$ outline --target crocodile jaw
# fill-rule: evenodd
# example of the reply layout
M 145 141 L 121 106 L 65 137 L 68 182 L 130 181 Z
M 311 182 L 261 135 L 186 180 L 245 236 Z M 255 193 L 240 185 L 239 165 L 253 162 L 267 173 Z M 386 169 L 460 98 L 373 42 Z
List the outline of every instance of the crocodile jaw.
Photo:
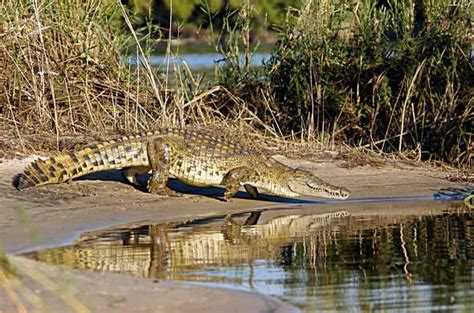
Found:
M 323 181 L 315 176 L 311 173 L 305 171 L 297 170 L 297 175 L 292 179 L 287 182 L 288 188 L 293 192 L 302 195 L 329 198 L 343 200 L 348 198 L 350 194 L 349 190 L 343 187 L 334 186 Z

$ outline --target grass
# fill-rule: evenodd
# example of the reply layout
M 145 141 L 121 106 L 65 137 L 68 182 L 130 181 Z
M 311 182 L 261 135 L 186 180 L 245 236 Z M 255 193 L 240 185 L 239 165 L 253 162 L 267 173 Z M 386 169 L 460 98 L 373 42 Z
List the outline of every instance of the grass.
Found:
M 168 45 L 167 53 L 173 53 L 167 38 L 156 38 L 134 30 L 126 9 L 119 0 L 60 1 L 4 0 L 0 5 L 0 70 L 0 114 L 1 148 L 25 152 L 48 149 L 61 150 L 64 137 L 86 136 L 101 139 L 109 134 L 130 133 L 171 125 L 181 127 L 189 125 L 223 129 L 237 137 L 270 138 L 273 146 L 297 141 L 331 150 L 341 143 L 382 153 L 398 153 L 417 159 L 443 160 L 460 167 L 469 168 L 472 164 L 473 85 L 471 45 L 472 33 L 469 1 L 461 0 L 455 6 L 446 1 L 433 3 L 424 1 L 394 2 L 393 8 L 378 7 L 374 0 L 364 0 L 355 5 L 340 1 L 315 0 L 306 2 L 302 9 L 289 11 L 286 24 L 280 29 L 280 41 L 267 64 L 261 68 L 253 68 L 247 63 L 253 51 L 249 41 L 252 10 L 247 4 L 240 12 L 233 12 L 232 23 L 224 21 L 225 35 L 219 36 L 217 45 L 226 60 L 225 66 L 217 68 L 217 80 L 210 86 L 185 65 L 168 64 L 157 70 L 151 68 L 146 59 L 153 46 Z M 424 4 L 425 23 L 418 23 L 413 10 L 414 4 Z M 124 54 L 137 58 L 142 66 L 135 67 L 122 61 Z M 244 53 L 244 60 L 239 59 L 239 51 Z
M 341 1 L 314 0 L 307 2 L 302 10 L 290 12 L 286 24 L 281 31 L 279 43 L 263 71 L 252 73 L 241 66 L 229 66 L 222 76 L 221 83 L 247 102 L 265 124 L 273 126 L 283 136 L 299 135 L 305 141 L 317 140 L 322 148 L 331 148 L 334 142 L 344 142 L 355 148 L 365 148 L 382 153 L 399 153 L 418 160 L 441 160 L 457 166 L 470 168 L 473 164 L 474 83 L 472 49 L 472 3 L 464 0 L 453 4 L 447 1 L 436 2 L 420 1 L 393 1 L 391 7 L 384 7 L 376 1 L 360 1 L 356 5 Z
M 96 0 L 65 2 L 57 1 L 6 1 L 0 3 L 0 9 L 5 13 L 1 18 L 1 64 L 5 69 L 1 78 L 3 93 L 1 124 L 3 129 L 12 130 L 20 141 L 25 151 L 52 144 L 49 142 L 42 144 L 52 133 L 55 139 L 54 146 L 59 149 L 61 136 L 79 134 L 94 134 L 124 132 L 129 133 L 154 128 L 160 125 L 212 124 L 215 118 L 226 120 L 220 114 L 216 115 L 208 98 L 221 89 L 207 90 L 193 79 L 189 69 L 185 66 L 181 68 L 170 66 L 165 72 L 173 71 L 175 76 L 180 78 L 177 86 L 168 89 L 168 77 L 163 75 L 163 71 L 154 72 L 145 59 L 147 39 L 139 39 L 144 42 L 142 49 L 134 32 L 125 32 L 118 24 L 122 18 L 124 28 L 129 26 L 127 15 L 119 0 Z M 144 66 L 133 68 L 123 62 L 121 52 L 133 44 L 138 47 L 136 56 Z M 44 136 L 37 141 L 23 140 L 35 133 Z
M 10 276 L 10 275 L 14 276 L 16 275 L 16 271 L 15 269 L 9 261 L 7 256 L 3 250 L 1 248 L 0 251 L 0 271 L 6 276 Z

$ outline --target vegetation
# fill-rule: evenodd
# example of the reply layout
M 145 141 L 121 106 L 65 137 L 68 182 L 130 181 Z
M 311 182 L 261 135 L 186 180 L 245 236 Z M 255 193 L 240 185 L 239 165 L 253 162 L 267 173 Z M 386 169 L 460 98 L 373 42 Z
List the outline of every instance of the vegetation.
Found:
M 472 48 L 472 2 L 459 0 L 455 5 L 444 1 L 425 6 L 423 1 L 392 1 L 390 6 L 383 5 L 383 1 L 363 1 L 356 5 L 341 1 L 314 0 L 309 2 L 302 10 L 290 15 L 278 46 L 262 72 L 256 73 L 233 63 L 223 72 L 222 83 L 234 93 L 241 95 L 253 108 L 266 124 L 273 125 L 285 136 L 297 132 L 307 139 L 316 134 L 321 142 L 341 140 L 355 146 L 361 146 L 384 152 L 407 152 L 419 159 L 441 159 L 457 165 L 469 165 L 473 162 L 474 84 Z
M 3 275 L 15 275 L 15 269 L 11 264 L 9 261 L 7 256 L 4 251 L 0 248 L 0 273 L 3 273 Z
M 222 93 L 218 87 L 207 91 L 187 68 L 170 67 L 161 72 L 153 71 L 144 57 L 146 52 L 146 39 L 143 49 L 139 46 L 134 32 L 124 32 L 122 27 L 131 27 L 123 6 L 115 0 L 60 1 L 49 0 L 40 2 L 26 0 L 18 1 L 9 0 L 0 2 L 0 10 L 5 13 L 0 16 L 0 62 L 1 104 L 0 129 L 6 138 L 0 142 L 3 151 L 10 147 L 9 141 L 19 142 L 15 149 L 23 152 L 51 147 L 62 148 L 62 138 L 79 134 L 99 137 L 108 133 L 131 133 L 166 125 L 183 126 L 188 123 L 216 125 L 215 119 L 219 119 L 221 125 L 228 119 L 216 112 L 208 95 Z M 133 45 L 137 47 L 135 56 L 144 67 L 135 67 L 123 62 L 121 52 Z M 172 73 L 179 80 L 175 86 L 169 88 L 169 77 Z
M 270 28 L 284 23 L 286 14 L 288 8 L 300 8 L 302 0 L 261 0 L 263 1 L 221 0 L 128 0 L 123 2 L 125 2 L 132 12 L 135 25 L 139 27 L 145 25 L 150 22 L 161 27 L 166 30 L 170 28 L 170 20 L 172 29 L 176 25 L 183 25 L 189 29 L 197 29 L 202 28 L 207 29 L 212 27 L 218 30 L 223 30 L 226 19 L 230 16 L 234 16 L 237 11 L 247 4 L 251 3 L 255 17 L 252 21 L 252 30 L 256 32 L 266 28 Z
M 130 133 L 165 125 L 219 125 L 241 130 L 234 133 L 285 139 L 298 137 L 307 142 L 316 142 L 320 147 L 329 148 L 340 142 L 381 152 L 399 152 L 420 159 L 443 160 L 466 168 L 472 165 L 474 112 L 473 107 L 472 11 L 472 4 L 467 0 L 460 0 L 455 5 L 447 1 L 430 2 L 421 0 L 399 1 L 364 0 L 359 2 L 316 0 L 306 2 L 300 10 L 292 10 L 287 14 L 267 15 L 272 22 L 285 18 L 278 45 L 263 68 L 252 68 L 249 64 L 252 50 L 249 44 L 256 10 L 263 10 L 276 2 L 261 0 L 255 9 L 247 4 L 235 12 L 232 1 L 227 1 L 228 7 L 212 6 L 213 2 L 193 1 L 192 14 L 202 13 L 208 23 L 221 15 L 221 30 L 227 34 L 222 52 L 226 61 L 225 67 L 217 68 L 217 78 L 212 89 L 202 83 L 202 79 L 186 67 L 173 65 L 153 70 L 145 59 L 150 48 L 162 39 L 153 39 L 148 35 L 151 28 L 143 29 L 137 34 L 122 2 L 114 0 L 58 1 L 6 0 L 0 3 L 0 84 L 0 130 L 2 151 L 18 142 L 14 149 L 26 151 L 50 147 L 61 148 L 62 138 L 79 134 L 99 137 L 108 133 Z M 167 2 L 133 1 L 135 11 L 157 12 L 154 5 Z M 177 25 L 191 19 L 180 5 L 178 11 L 170 9 Z M 127 51 L 143 65 L 135 67 L 123 61 L 123 51 Z M 171 75 L 177 81 L 170 84 Z

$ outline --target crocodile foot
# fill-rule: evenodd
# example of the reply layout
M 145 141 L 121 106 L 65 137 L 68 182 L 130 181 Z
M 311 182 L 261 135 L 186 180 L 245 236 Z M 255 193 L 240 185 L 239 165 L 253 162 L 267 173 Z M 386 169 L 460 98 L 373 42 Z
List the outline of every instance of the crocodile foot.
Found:
M 148 185 L 148 191 L 152 194 L 162 196 L 178 197 L 182 197 L 183 195 L 184 194 L 175 191 L 165 186 L 166 187 L 164 187 L 159 184 L 154 184 L 154 182 L 152 180 Z

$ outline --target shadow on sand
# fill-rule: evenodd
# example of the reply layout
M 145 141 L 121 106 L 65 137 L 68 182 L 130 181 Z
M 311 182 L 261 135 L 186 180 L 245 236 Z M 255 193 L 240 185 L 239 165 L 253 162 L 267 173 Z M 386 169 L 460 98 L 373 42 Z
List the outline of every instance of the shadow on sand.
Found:
M 218 199 L 222 199 L 224 192 L 224 188 L 212 186 L 210 187 L 201 187 L 188 185 L 174 178 L 170 178 L 168 185 L 170 188 L 178 192 L 185 194 L 195 195 Z M 128 181 L 125 180 L 119 170 L 113 170 L 111 171 L 106 171 L 89 174 L 75 179 L 77 181 L 108 181 L 121 182 L 129 185 Z M 324 203 L 323 201 L 319 201 L 287 198 L 266 194 L 261 194 L 261 197 L 260 201 L 267 201 L 290 204 L 317 204 Z M 135 188 L 146 193 L 146 183 L 149 177 L 149 173 L 138 176 L 138 180 L 141 186 L 132 186 Z M 241 199 L 252 199 L 246 192 L 239 191 L 235 197 Z

